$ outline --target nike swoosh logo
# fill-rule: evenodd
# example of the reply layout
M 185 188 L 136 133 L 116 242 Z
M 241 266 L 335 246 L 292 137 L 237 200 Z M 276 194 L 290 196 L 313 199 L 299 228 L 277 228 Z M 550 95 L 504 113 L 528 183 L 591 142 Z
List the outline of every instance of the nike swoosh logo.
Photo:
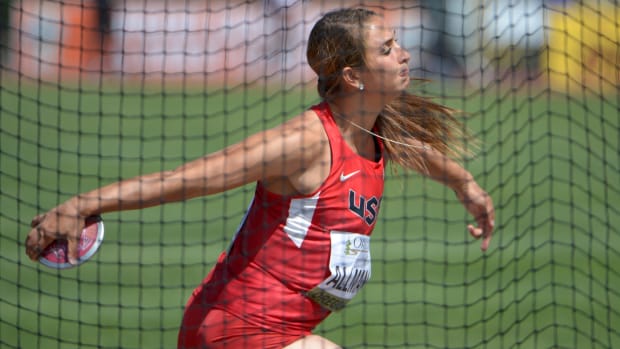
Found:
M 346 175 L 345 175 L 343 171 L 340 176 L 340 181 L 343 182 L 347 180 L 355 175 L 361 171 L 359 170 L 356 171 L 352 172 Z

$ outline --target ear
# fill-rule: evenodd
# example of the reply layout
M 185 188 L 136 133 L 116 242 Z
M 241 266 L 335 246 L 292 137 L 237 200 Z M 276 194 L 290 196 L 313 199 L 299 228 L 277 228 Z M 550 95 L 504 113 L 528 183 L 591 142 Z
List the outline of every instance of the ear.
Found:
M 360 86 L 363 86 L 363 82 L 361 80 L 361 76 L 358 70 L 355 69 L 351 67 L 345 67 L 342 72 L 342 78 L 344 85 L 348 86 L 349 88 L 356 89 L 360 89 Z

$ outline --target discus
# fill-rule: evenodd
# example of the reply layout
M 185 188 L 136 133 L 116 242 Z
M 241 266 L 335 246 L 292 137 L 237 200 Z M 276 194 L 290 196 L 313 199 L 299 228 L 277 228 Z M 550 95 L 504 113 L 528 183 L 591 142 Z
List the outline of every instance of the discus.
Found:
M 99 216 L 91 216 L 86 218 L 85 225 L 82 231 L 78 245 L 78 254 L 77 265 L 70 264 L 68 258 L 68 244 L 66 239 L 57 239 L 45 248 L 38 259 L 42 264 L 55 269 L 68 269 L 82 264 L 89 260 L 98 250 L 104 238 L 104 227 L 102 218 Z

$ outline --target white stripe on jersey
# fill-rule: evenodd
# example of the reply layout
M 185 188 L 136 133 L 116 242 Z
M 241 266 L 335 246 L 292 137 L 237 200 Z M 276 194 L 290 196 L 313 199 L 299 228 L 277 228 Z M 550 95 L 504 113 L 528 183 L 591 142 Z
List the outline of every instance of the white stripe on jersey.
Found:
M 290 203 L 288 215 L 284 229 L 283 229 L 296 246 L 300 248 L 306 236 L 312 221 L 313 217 L 320 195 L 318 192 L 316 195 L 310 198 L 292 199 Z

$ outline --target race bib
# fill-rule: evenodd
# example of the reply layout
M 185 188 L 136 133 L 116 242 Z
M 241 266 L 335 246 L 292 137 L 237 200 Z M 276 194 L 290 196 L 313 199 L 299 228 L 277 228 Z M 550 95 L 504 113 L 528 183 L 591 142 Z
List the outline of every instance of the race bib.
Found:
M 370 236 L 354 233 L 330 231 L 331 246 L 330 263 L 329 261 L 330 276 L 305 294 L 306 296 L 330 311 L 337 311 L 342 309 L 357 293 L 370 278 L 371 274 L 370 241 Z

